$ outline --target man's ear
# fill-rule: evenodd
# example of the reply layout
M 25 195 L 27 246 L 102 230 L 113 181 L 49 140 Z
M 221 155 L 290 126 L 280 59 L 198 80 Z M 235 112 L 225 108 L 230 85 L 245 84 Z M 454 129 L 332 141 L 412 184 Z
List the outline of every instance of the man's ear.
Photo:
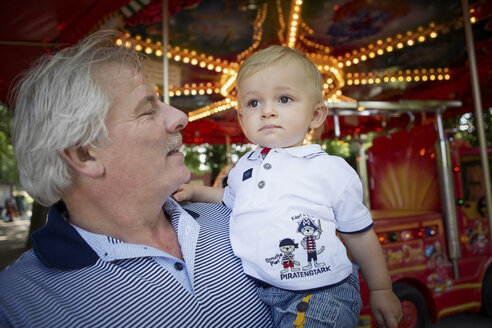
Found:
M 316 129 L 321 126 L 322 126 L 326 118 L 328 113 L 328 109 L 324 102 L 322 102 L 315 105 L 312 118 L 309 127 L 311 129 Z
M 83 175 L 93 178 L 97 178 L 103 175 L 105 170 L 102 162 L 98 158 L 94 149 L 90 147 L 80 147 L 78 148 L 70 148 L 63 150 L 60 154 L 69 164 L 74 170 Z

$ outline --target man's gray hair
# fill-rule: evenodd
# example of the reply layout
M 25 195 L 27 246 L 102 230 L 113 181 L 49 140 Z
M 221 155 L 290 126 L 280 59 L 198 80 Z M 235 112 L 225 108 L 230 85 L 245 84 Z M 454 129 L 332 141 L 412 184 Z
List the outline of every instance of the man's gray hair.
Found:
M 11 96 L 14 112 L 12 132 L 13 147 L 19 170 L 21 184 L 30 195 L 41 204 L 48 206 L 60 200 L 72 183 L 71 167 L 59 154 L 66 149 L 93 146 L 100 146 L 107 140 L 106 117 L 113 100 L 102 89 L 92 75 L 98 65 L 108 63 L 118 63 L 122 65 L 129 65 L 140 71 L 143 56 L 136 51 L 115 45 L 114 39 L 118 34 L 113 31 L 100 31 L 89 36 L 74 46 L 61 50 L 54 55 L 46 55 L 40 58 L 19 78 L 14 87 Z

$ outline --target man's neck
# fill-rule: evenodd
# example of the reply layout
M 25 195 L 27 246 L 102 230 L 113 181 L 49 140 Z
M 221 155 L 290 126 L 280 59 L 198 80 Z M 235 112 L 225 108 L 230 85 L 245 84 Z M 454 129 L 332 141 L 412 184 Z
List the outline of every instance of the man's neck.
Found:
M 144 202 L 140 202 L 139 204 L 126 202 L 112 201 L 107 200 L 102 202 L 89 197 L 89 199 L 71 193 L 63 199 L 67 207 L 69 215 L 69 222 L 85 230 L 95 233 L 109 236 L 128 243 L 147 245 L 164 251 L 178 258 L 182 259 L 181 251 L 176 232 L 170 222 L 161 208 L 162 204 L 158 205 Z

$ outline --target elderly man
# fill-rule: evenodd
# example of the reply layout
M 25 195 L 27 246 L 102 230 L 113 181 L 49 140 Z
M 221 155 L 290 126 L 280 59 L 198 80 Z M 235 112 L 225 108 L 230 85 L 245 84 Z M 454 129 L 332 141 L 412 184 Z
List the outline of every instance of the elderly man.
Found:
M 169 197 L 191 175 L 184 164 L 179 131 L 188 123 L 184 113 L 160 101 L 156 92 L 141 73 L 142 58 L 134 51 L 114 46 L 107 33 L 96 33 L 75 46 L 61 51 L 52 57 L 41 59 L 18 83 L 15 95 L 13 141 L 23 187 L 40 203 L 51 206 L 46 225 L 31 236 L 33 247 L 0 274 L 0 326 L 27 327 L 266 327 L 272 325 L 268 309 L 257 299 L 255 286 L 242 272 L 239 260 L 233 256 L 228 237 L 228 210 L 220 205 L 194 204 L 183 208 Z

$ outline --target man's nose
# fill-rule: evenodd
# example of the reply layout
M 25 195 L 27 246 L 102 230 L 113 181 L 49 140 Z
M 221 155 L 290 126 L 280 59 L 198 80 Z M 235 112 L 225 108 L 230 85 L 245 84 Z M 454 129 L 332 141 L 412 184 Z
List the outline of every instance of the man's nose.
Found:
M 167 107 L 166 124 L 166 128 L 167 128 L 169 132 L 174 133 L 179 131 L 184 128 L 187 124 L 188 122 L 188 118 L 187 114 L 180 110 L 170 105 L 166 104 L 163 104 Z

